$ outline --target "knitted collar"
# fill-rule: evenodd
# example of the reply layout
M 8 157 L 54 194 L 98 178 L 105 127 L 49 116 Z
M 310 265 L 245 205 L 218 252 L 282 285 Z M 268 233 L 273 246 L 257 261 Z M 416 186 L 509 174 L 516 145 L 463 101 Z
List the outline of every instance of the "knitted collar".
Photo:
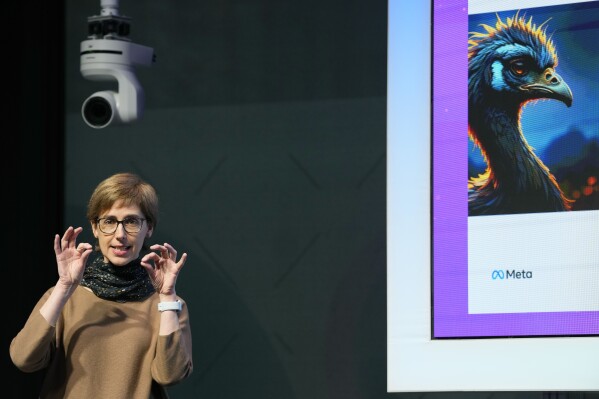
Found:
M 124 266 L 115 266 L 110 263 L 105 263 L 101 253 L 92 263 L 86 266 L 80 285 L 91 289 L 95 295 L 103 299 L 119 302 L 143 301 L 155 292 L 155 290 L 146 271 L 140 264 L 140 259 L 135 260 Z

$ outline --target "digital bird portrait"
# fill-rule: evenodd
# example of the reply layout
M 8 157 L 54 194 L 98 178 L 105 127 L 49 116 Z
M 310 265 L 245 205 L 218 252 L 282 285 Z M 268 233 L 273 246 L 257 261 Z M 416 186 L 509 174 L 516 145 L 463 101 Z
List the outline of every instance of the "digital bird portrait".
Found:
M 469 139 L 468 186 L 468 216 L 569 211 L 599 209 L 599 103 L 598 99 L 599 55 L 599 2 L 589 2 L 596 4 L 556 7 L 479 15 L 469 19 L 471 30 L 468 37 L 468 135 Z

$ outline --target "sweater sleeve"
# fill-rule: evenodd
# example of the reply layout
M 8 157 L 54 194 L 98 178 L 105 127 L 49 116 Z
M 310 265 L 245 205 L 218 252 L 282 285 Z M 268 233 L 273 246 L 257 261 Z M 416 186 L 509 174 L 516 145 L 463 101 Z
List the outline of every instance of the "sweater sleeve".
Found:
M 192 346 L 191 331 L 189 321 L 189 315 L 186 303 L 179 298 L 183 305 L 182 309 L 179 314 L 179 320 L 180 328 L 169 335 L 162 336 L 158 335 L 156 354 L 152 364 L 152 376 L 155 381 L 162 385 L 166 386 L 175 384 L 181 381 L 190 375 L 193 369 L 192 354 Z
M 9 351 L 12 362 L 19 369 L 25 372 L 34 372 L 43 369 L 49 364 L 55 349 L 55 327 L 51 326 L 41 314 L 39 310 L 46 301 L 50 294 L 51 288 L 42 297 L 37 303 L 22 329 L 16 335 L 11 342 Z

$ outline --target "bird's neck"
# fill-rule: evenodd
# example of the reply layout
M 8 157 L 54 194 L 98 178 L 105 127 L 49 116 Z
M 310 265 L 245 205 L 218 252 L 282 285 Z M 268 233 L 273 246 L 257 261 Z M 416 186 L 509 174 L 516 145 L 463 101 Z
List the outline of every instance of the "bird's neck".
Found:
M 471 109 L 469 121 L 470 125 L 470 134 L 481 150 L 487 161 L 489 173 L 489 184 L 500 186 L 504 189 L 515 192 L 546 190 L 550 187 L 557 186 L 548 169 L 534 153 L 522 133 L 520 122 L 520 108 L 512 109 L 486 107 L 484 110 Z

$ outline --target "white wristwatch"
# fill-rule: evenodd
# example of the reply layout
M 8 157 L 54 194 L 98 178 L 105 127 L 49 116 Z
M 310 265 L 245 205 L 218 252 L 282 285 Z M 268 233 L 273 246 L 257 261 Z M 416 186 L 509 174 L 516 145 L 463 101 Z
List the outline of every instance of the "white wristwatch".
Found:
M 170 310 L 174 310 L 178 312 L 181 311 L 182 307 L 182 303 L 178 300 L 174 302 L 159 302 L 158 305 L 158 310 L 161 312 Z

